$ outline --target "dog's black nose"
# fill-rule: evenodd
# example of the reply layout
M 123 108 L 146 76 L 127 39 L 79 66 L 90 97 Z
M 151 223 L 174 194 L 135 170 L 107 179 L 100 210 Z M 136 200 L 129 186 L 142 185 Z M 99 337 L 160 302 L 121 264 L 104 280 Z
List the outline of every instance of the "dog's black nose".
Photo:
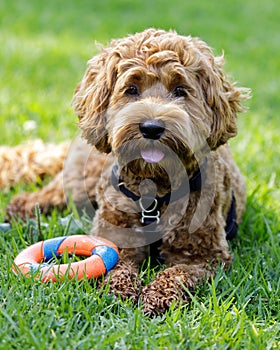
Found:
M 144 138 L 146 138 L 156 140 L 160 139 L 165 129 L 164 123 L 160 121 L 151 120 L 147 120 L 146 122 L 140 123 L 139 128 Z

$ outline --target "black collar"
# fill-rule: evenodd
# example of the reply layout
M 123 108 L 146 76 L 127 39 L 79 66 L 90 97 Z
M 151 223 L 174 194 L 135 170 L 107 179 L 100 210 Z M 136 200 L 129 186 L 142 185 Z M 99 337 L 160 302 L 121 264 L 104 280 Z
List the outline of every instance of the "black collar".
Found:
M 141 196 L 137 195 L 124 186 L 123 182 L 118 173 L 118 165 L 115 164 L 112 169 L 111 176 L 111 183 L 115 189 L 122 192 L 123 194 L 137 203 L 141 211 L 142 215 L 140 219 L 141 224 L 145 226 L 154 223 L 154 222 L 159 223 L 160 219 L 160 211 L 164 204 L 168 205 L 170 202 L 174 202 L 182 198 L 189 193 L 194 192 L 200 191 L 205 179 L 205 172 L 207 164 L 207 160 L 206 157 L 198 171 L 187 181 L 183 181 L 177 190 L 168 193 L 161 197 L 157 195 L 156 196 L 146 195 Z

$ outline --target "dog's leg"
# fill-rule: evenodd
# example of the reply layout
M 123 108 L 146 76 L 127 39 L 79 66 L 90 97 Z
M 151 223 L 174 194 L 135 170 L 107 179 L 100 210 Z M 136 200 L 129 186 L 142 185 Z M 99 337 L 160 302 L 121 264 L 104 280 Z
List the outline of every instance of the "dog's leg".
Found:
M 196 285 L 203 282 L 213 274 L 213 273 L 207 264 L 188 265 L 186 264 L 178 264 L 178 265 L 168 268 L 158 274 L 156 278 L 148 285 L 143 288 L 141 295 L 144 313 L 155 315 L 161 313 L 163 313 L 169 309 L 172 303 L 179 305 L 181 302 L 186 303 L 189 301 L 189 297 L 186 291 L 187 288 L 192 293 L 195 289 Z
M 171 248 L 168 254 L 167 266 L 171 266 L 160 272 L 150 284 L 144 287 L 141 294 L 141 298 L 144 310 L 145 313 L 154 314 L 162 313 L 168 310 L 173 302 L 178 306 L 181 303 L 187 303 L 189 299 L 189 295 L 187 291 L 194 292 L 197 285 L 202 284 L 212 276 L 214 276 L 216 268 L 220 265 L 229 266 L 233 256 L 228 251 L 226 241 L 222 239 L 220 243 L 216 245 L 215 250 L 210 248 L 206 250 L 205 254 L 200 256 L 195 255 L 186 257 L 186 250 L 173 252 Z
M 88 176 L 85 178 L 78 174 L 79 168 L 73 168 L 73 172 L 67 172 L 67 169 L 65 169 L 55 176 L 55 178 L 47 185 L 40 190 L 36 192 L 29 193 L 25 192 L 18 195 L 13 198 L 6 209 L 7 220 L 13 217 L 18 217 L 22 219 L 25 219 L 29 217 L 34 217 L 34 209 L 37 203 L 38 204 L 42 213 L 48 215 L 53 208 L 55 208 L 62 211 L 66 207 L 69 200 L 73 202 L 78 210 L 88 209 L 90 215 L 96 205 L 96 199 L 95 188 L 99 173 L 95 170 L 94 176 Z
M 110 158 L 94 150 L 82 140 L 78 138 L 69 150 L 69 154 L 65 162 L 63 170 L 46 186 L 37 192 L 33 193 L 23 193 L 14 197 L 6 209 L 7 219 L 14 217 L 19 217 L 23 219 L 34 216 L 34 209 L 37 202 L 43 214 L 48 214 L 54 208 L 62 209 L 66 207 L 68 199 L 72 200 L 78 209 L 90 209 L 91 214 L 96 206 L 96 186 L 99 180 L 105 164 L 110 163 Z
M 138 267 L 131 261 L 123 261 L 121 259 L 111 272 L 105 276 L 104 281 L 102 281 L 102 286 L 107 293 L 113 294 L 117 297 L 119 297 L 124 300 L 128 299 L 132 301 L 133 303 L 137 303 L 140 293 L 141 283 L 140 279 L 138 275 Z
M 133 303 L 137 303 L 141 290 L 141 281 L 138 274 L 139 265 L 135 259 L 131 259 L 130 255 L 133 251 L 135 255 L 140 252 L 138 248 L 136 253 L 136 249 L 129 249 L 129 254 L 127 254 L 127 250 L 122 250 L 120 253 L 120 258 L 117 264 L 114 268 L 110 273 L 106 275 L 102 282 L 101 280 L 102 286 L 107 293 L 116 295 L 117 297 L 121 297 L 122 300 L 128 299 L 132 301 Z
M 18 217 L 22 219 L 26 219 L 28 217 L 34 217 L 34 209 L 37 203 L 38 204 L 42 213 L 49 213 L 52 208 L 56 207 L 62 209 L 66 205 L 63 188 L 63 174 L 61 171 L 49 184 L 42 189 L 37 192 L 27 193 L 22 193 L 14 197 L 9 204 L 6 209 L 7 220 L 13 217 Z

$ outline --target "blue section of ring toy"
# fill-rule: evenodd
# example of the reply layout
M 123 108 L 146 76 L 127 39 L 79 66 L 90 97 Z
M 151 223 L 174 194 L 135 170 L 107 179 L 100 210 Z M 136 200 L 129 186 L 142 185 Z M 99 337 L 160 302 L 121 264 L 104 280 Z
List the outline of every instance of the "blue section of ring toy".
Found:
M 97 255 L 101 257 L 104 263 L 106 270 L 106 272 L 110 271 L 116 264 L 118 260 L 118 254 L 115 249 L 111 248 L 113 247 L 103 246 L 99 246 L 92 250 L 92 255 Z
M 65 237 L 59 237 L 46 240 L 43 244 L 43 251 L 44 261 L 48 261 L 53 258 L 54 254 L 55 256 L 59 256 L 59 254 L 57 254 L 57 251 L 61 244 L 68 236 L 63 236 Z

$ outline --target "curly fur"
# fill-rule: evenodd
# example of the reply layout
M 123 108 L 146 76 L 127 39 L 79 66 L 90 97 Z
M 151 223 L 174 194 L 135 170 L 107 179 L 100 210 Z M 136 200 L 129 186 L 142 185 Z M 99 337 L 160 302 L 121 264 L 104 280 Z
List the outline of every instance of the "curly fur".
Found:
M 213 274 L 218 262 L 228 266 L 232 259 L 225 236 L 225 227 L 233 190 L 236 198 L 237 221 L 240 222 L 245 205 L 245 183 L 230 154 L 226 141 L 237 134 L 237 113 L 242 111 L 241 100 L 249 96 L 249 90 L 237 87 L 229 81 L 223 70 L 223 57 L 215 57 L 206 43 L 197 38 L 180 36 L 175 32 L 151 29 L 114 41 L 88 62 L 88 68 L 74 95 L 73 102 L 83 137 L 95 148 L 78 141 L 71 158 L 71 171 L 64 169 L 64 188 L 61 181 L 61 173 L 47 188 L 32 194 L 21 194 L 12 201 L 8 209 L 9 214 L 30 215 L 32 206 L 38 201 L 43 210 L 54 205 L 63 205 L 63 200 L 54 203 L 53 197 L 62 198 L 63 190 L 70 190 L 75 201 L 81 204 L 85 198 L 84 186 L 91 203 L 99 203 L 94 220 L 92 234 L 104 236 L 120 244 L 126 243 L 126 247 L 121 249 L 120 260 L 115 269 L 105 279 L 111 291 L 125 298 L 130 297 L 135 302 L 140 298 L 146 311 L 151 313 L 164 312 L 174 302 L 187 301 L 186 288 L 193 291 L 195 286 Z M 172 204 L 171 214 L 164 218 L 160 226 L 162 241 L 159 251 L 165 259 L 166 269 L 158 274 L 153 282 L 142 288 L 138 274 L 138 267 L 147 256 L 149 249 L 137 235 L 130 235 L 127 230 L 118 230 L 116 228 L 142 230 L 136 205 L 133 200 L 117 192 L 110 182 L 111 167 L 117 160 L 122 181 L 131 192 L 140 195 L 140 183 L 145 179 L 150 179 L 157 187 L 157 195 L 162 196 L 170 191 L 170 176 L 175 179 L 172 184 L 173 189 L 179 188 L 186 171 L 191 178 L 206 157 L 213 166 L 207 165 L 204 189 L 206 197 L 213 196 L 212 204 L 206 219 L 192 232 L 191 223 L 200 198 L 201 192 L 190 192 L 187 205 L 182 199 Z M 148 120 L 160 122 L 166 126 L 161 139 L 151 141 L 141 135 L 139 124 Z M 165 156 L 160 163 L 150 163 L 144 160 L 140 151 L 151 147 L 165 152 Z M 91 155 L 82 169 L 80 156 L 83 152 Z M 177 87 L 183 88 L 184 94 L 177 96 L 174 92 Z M 132 85 L 138 89 L 136 94 L 127 93 Z M 178 170 L 178 158 L 183 165 L 184 172 Z M 126 161 L 132 153 L 136 155 L 130 162 Z M 164 169 L 171 169 L 169 175 Z M 213 170 L 215 175 L 213 184 Z
M 69 142 L 64 142 L 59 145 L 45 144 L 40 140 L 34 140 L 15 147 L 1 146 L 0 149 L 0 189 L 8 189 L 20 182 L 30 183 L 31 182 L 36 182 L 37 178 L 42 178 L 47 175 L 53 176 L 62 170 L 64 161 L 67 155 L 69 147 Z

